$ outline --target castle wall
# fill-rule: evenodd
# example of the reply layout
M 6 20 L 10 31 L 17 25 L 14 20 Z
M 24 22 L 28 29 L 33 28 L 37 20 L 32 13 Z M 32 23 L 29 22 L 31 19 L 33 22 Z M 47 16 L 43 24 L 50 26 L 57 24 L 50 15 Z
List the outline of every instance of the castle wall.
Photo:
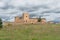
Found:
M 23 22 L 23 19 L 18 18 L 20 17 L 15 17 L 15 21 L 16 23 L 20 23 Z
M 39 20 L 37 19 L 30 19 L 26 21 L 22 19 L 17 19 L 16 17 L 15 22 L 18 23 L 35 23 Z
M 37 23 L 38 21 L 38 19 L 30 19 L 30 23 Z

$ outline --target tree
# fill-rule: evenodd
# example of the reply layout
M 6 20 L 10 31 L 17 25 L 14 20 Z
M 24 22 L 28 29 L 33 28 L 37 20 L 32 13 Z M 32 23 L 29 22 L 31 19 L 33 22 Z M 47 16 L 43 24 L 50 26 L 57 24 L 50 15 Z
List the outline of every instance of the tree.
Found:
M 39 16 L 38 21 L 39 22 L 41 22 L 41 16 Z
M 38 18 L 38 22 L 41 22 L 41 18 Z
M 2 28 L 2 19 L 0 17 L 0 28 Z

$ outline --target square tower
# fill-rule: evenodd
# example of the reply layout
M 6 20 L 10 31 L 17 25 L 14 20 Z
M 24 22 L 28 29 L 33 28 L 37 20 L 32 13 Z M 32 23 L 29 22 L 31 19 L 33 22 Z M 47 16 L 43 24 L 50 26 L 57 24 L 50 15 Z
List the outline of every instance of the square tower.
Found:
M 29 14 L 26 12 L 23 13 L 23 18 L 24 22 L 28 22 L 29 20 Z

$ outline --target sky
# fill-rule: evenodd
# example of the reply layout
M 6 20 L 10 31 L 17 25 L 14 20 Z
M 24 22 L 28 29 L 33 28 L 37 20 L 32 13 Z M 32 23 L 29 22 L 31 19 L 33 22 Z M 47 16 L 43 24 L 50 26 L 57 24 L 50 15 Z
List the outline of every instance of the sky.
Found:
M 50 21 L 55 19 L 60 18 L 60 0 L 0 0 L 0 17 L 1 17 L 3 21 L 14 21 L 14 17 L 17 16 L 21 16 L 23 12 L 27 12 L 31 15 L 33 16 L 31 17 L 36 17 L 41 16 L 42 18 L 46 18 L 47 21 Z

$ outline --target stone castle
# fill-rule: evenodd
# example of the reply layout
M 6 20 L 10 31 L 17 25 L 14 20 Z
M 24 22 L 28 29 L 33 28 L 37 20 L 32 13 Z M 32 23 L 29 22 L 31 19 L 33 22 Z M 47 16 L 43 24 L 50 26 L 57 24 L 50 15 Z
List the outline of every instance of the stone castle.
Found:
M 22 17 L 16 16 L 15 19 L 15 23 L 27 24 L 31 24 L 29 23 L 34 24 L 38 23 L 38 18 L 30 18 L 29 13 L 25 12 L 26 13 L 23 13 Z M 41 23 L 46 23 L 46 19 L 44 18 L 42 18 L 41 21 Z

